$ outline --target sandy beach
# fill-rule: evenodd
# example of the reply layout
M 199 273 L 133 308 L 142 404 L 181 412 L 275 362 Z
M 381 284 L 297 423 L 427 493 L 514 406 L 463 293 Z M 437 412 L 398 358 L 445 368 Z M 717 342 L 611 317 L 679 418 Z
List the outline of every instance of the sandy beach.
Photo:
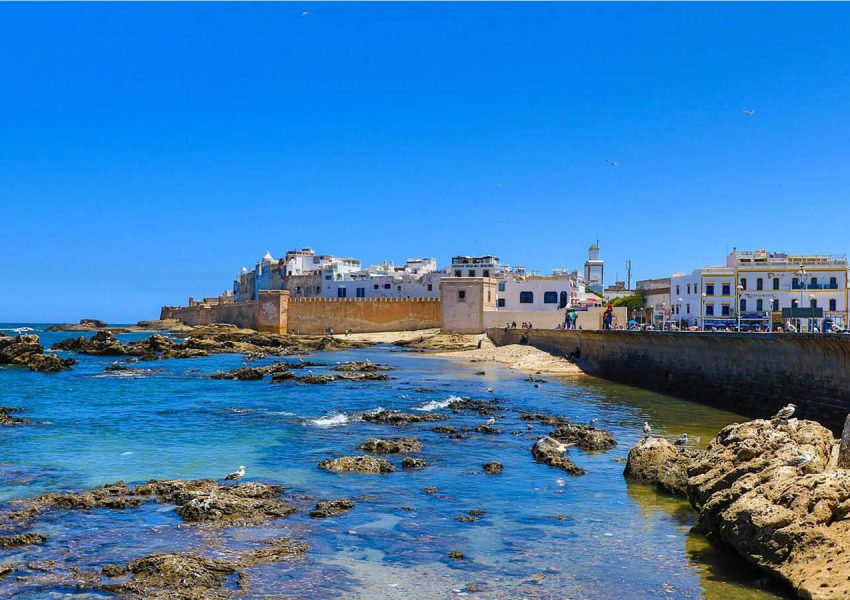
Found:
M 435 353 L 434 355 L 453 359 L 468 360 L 472 362 L 496 362 L 513 369 L 533 373 L 543 373 L 564 376 L 574 376 L 583 375 L 581 369 L 571 362 L 530 346 L 518 345 L 511 345 L 496 347 L 489 340 L 485 340 L 481 348 L 460 351 Z

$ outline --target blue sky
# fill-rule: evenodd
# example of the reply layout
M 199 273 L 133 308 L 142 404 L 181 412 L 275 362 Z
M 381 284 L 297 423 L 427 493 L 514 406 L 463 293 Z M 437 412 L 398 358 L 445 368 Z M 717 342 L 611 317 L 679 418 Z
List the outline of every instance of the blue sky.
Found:
M 454 254 L 495 253 L 508 263 L 542 269 L 581 266 L 588 246 L 598 235 L 610 280 L 631 258 L 634 278 L 654 277 L 721 261 L 731 247 L 843 253 L 847 250 L 850 127 L 850 4 L 512 4 L 356 4 L 0 4 L 0 190 L 4 241 L 0 261 L 0 321 L 64 321 L 89 316 L 120 323 L 158 316 L 159 306 L 227 289 L 238 269 L 270 250 L 276 255 L 301 245 L 370 262 L 433 254 L 443 265 Z

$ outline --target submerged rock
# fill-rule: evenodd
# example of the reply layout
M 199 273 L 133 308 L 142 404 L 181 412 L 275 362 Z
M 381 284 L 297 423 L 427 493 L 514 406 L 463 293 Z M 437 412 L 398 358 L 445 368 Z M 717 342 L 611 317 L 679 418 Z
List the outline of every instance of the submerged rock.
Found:
M 461 560 L 465 558 L 464 554 L 460 551 L 456 550 L 452 550 L 447 554 L 448 558 L 452 559 L 453 560 Z
M 368 360 L 363 361 L 358 361 L 346 362 L 332 367 L 333 370 L 338 371 L 356 371 L 363 372 L 386 371 L 393 369 L 387 365 L 374 363 Z
M 421 442 L 418 438 L 412 437 L 397 437 L 389 439 L 371 438 L 361 445 L 360 449 L 368 452 L 382 454 L 420 452 L 422 447 Z
M 368 422 L 393 425 L 398 426 L 405 425 L 410 423 L 429 422 L 446 420 L 448 417 L 441 414 L 429 413 L 417 414 L 405 413 L 394 410 L 388 410 L 384 409 L 376 412 L 370 412 L 362 414 L 362 420 Z
M 453 426 L 449 425 L 440 425 L 433 427 L 432 431 L 439 433 L 455 433 L 457 429 Z
M 210 597 L 223 597 L 220 592 L 230 576 L 236 573 L 237 569 L 235 565 L 227 561 L 186 553 L 154 553 L 131 561 L 126 568 L 131 577 L 127 583 L 103 586 L 104 590 L 146 597 L 157 597 L 151 594 L 151 590 L 160 590 L 167 591 L 175 598 L 200 599 Z
M 687 495 L 688 476 L 687 471 L 688 467 L 702 452 L 692 449 L 680 450 L 666 439 L 657 437 L 646 437 L 641 440 L 629 452 L 624 473 L 626 477 L 641 482 L 654 484 L 659 488 L 671 494 L 683 497 Z
M 395 468 L 390 462 L 384 459 L 370 456 L 346 456 L 333 459 L 327 459 L 319 463 L 318 467 L 328 471 L 339 472 L 351 472 L 373 474 L 394 472 Z
M 402 468 L 408 470 L 418 470 L 423 469 L 429 465 L 426 460 L 421 458 L 409 457 L 404 457 L 402 461 Z
M 64 359 L 54 354 L 44 354 L 44 347 L 40 344 L 38 335 L 27 334 L 10 337 L 4 334 L 0 336 L 0 365 L 4 364 L 24 366 L 33 371 L 46 372 L 56 372 L 69 369 L 77 361 L 69 358 Z
M 213 379 L 250 380 L 262 380 L 266 375 L 270 375 L 274 378 L 275 374 L 288 373 L 291 367 L 288 363 L 275 363 L 275 364 L 253 367 L 245 367 L 235 370 L 216 373 L 210 376 Z M 293 374 L 291 378 L 296 378 Z
M 34 545 L 41 544 L 47 541 L 47 536 L 34 533 L 23 533 L 7 536 L 0 536 L 0 548 L 6 548 L 19 546 Z
M 468 398 L 454 400 L 448 404 L 448 408 L 456 412 L 463 410 L 477 411 L 479 415 L 490 415 L 497 411 L 504 410 L 504 407 L 499 405 L 497 400 L 476 400 Z
M 583 475 L 589 473 L 564 456 L 562 446 L 554 441 L 547 438 L 539 438 L 532 448 L 531 452 L 536 461 L 554 467 L 559 468 L 572 475 Z
M 570 424 L 570 420 L 565 417 L 549 415 L 542 413 L 532 413 L 524 412 L 520 415 L 520 419 L 526 421 L 535 421 L 541 424 L 556 427 L 562 427 Z
M 352 510 L 355 506 L 355 502 L 349 499 L 338 499 L 334 500 L 322 500 L 316 503 L 315 507 L 310 513 L 311 518 L 323 518 L 340 515 Z
M 23 409 L 12 407 L 0 407 L 0 426 L 11 425 L 20 425 L 29 423 L 28 419 L 12 416 L 12 413 L 20 412 Z
M 583 425 L 573 425 L 569 424 L 556 430 L 549 436 L 561 442 L 574 444 L 579 448 L 585 450 L 607 450 L 614 447 L 616 443 L 610 433 L 604 430 Z

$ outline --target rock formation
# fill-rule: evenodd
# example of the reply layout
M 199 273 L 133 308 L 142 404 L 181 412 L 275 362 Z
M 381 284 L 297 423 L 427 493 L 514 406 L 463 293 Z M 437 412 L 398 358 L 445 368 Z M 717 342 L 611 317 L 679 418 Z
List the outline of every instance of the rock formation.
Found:
M 337 472 L 350 472 L 371 474 L 388 473 L 395 471 L 395 467 L 387 460 L 370 456 L 347 456 L 333 459 L 327 459 L 318 464 L 319 468 L 330 471 Z
M 562 442 L 575 444 L 579 448 L 585 450 L 607 450 L 615 446 L 616 442 L 610 434 L 605 430 L 589 427 L 585 425 L 569 425 L 561 427 L 550 434 L 550 437 Z
M 583 475 L 589 472 L 578 466 L 568 458 L 563 455 L 563 449 L 555 442 L 546 438 L 539 438 L 532 448 L 531 452 L 536 461 L 554 467 L 559 468 L 572 475 Z
M 447 416 L 439 414 L 431 413 L 414 414 L 385 409 L 376 412 L 364 413 L 361 420 L 368 422 L 398 426 L 405 425 L 411 423 L 439 421 L 446 420 Z
M 27 334 L 11 337 L 0 332 L 0 365 L 4 364 L 25 366 L 33 371 L 48 372 L 55 372 L 69 369 L 76 361 L 69 358 L 64 359 L 54 354 L 44 354 L 44 350 L 37 335 Z
M 420 452 L 422 447 L 421 442 L 418 438 L 412 437 L 398 437 L 389 439 L 372 438 L 361 444 L 360 449 L 371 453 L 382 454 L 403 453 Z
M 351 510 L 355 507 L 355 502 L 349 499 L 338 499 L 334 500 L 322 500 L 316 503 L 315 507 L 310 513 L 311 518 L 324 518 L 341 515 Z
M 692 449 L 680 450 L 666 439 L 657 437 L 646 437 L 630 450 L 628 457 L 624 475 L 634 480 L 655 485 L 659 488 L 671 494 L 685 497 L 687 493 L 688 476 L 687 469 L 696 456 L 701 453 L 697 450 Z

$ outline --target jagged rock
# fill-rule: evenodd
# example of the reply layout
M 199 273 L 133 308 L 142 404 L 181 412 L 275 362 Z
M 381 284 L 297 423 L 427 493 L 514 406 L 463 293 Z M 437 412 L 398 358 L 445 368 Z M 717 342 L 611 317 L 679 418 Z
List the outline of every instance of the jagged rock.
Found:
M 434 494 L 438 492 L 438 488 L 433 486 L 429 486 L 423 489 L 423 491 L 428 494 Z
M 579 467 L 569 459 L 563 456 L 563 450 L 559 449 L 559 445 L 551 440 L 544 438 L 539 438 L 532 448 L 531 452 L 536 461 L 551 466 L 559 468 L 572 475 L 583 475 L 589 472 Z
M 461 560 L 465 558 L 464 554 L 460 551 L 457 550 L 453 550 L 448 553 L 447 557 L 453 560 Z
M 310 512 L 310 516 L 314 518 L 323 518 L 340 515 L 352 510 L 355 506 L 355 502 L 349 499 L 337 499 L 335 500 L 322 500 L 316 503 L 315 509 Z
M 6 564 L 0 564 L 0 579 L 1 579 L 13 573 L 15 569 L 12 565 Z
M 646 437 L 639 441 L 637 445 L 630 450 L 627 460 L 624 475 L 629 478 L 641 482 L 654 484 L 659 488 L 674 495 L 685 497 L 687 493 L 688 476 L 687 468 L 695 459 L 701 455 L 700 451 L 693 449 L 679 449 L 664 438 L 652 437 Z
M 177 512 L 183 519 L 190 522 L 227 521 L 260 521 L 270 518 L 283 518 L 295 512 L 295 508 L 290 504 L 273 496 L 280 492 L 280 487 L 248 482 L 233 486 L 220 486 L 208 491 L 189 492 L 186 496 L 182 496 Z
M 479 415 L 490 415 L 497 411 L 504 410 L 504 407 L 499 405 L 497 400 L 476 400 L 468 398 L 464 398 L 450 402 L 448 408 L 456 412 L 463 410 L 477 411 Z
M 347 362 L 334 366 L 332 369 L 336 371 L 356 371 L 363 372 L 386 371 L 393 369 L 387 365 L 374 363 L 368 360 L 360 361 Z
M 483 468 L 484 472 L 490 474 L 497 474 L 503 472 L 503 466 L 501 462 L 495 461 L 484 463 Z
M 500 434 L 503 433 L 503 430 L 489 425 L 485 425 L 471 426 L 466 426 L 461 429 L 464 431 L 473 431 L 490 435 Z
M 28 419 L 16 417 L 12 416 L 12 413 L 16 413 L 21 411 L 21 408 L 7 407 L 0 407 L 0 426 L 13 425 L 20 425 L 29 423 Z
M 308 546 L 303 542 L 286 537 L 264 542 L 260 547 L 249 551 L 239 556 L 236 562 L 239 567 L 245 567 L 285 560 L 290 560 L 301 556 L 308 551 Z
M 23 533 L 7 536 L 0 536 L 0 548 L 6 548 L 18 546 L 34 545 L 41 544 L 47 541 L 47 536 L 34 533 Z
M 229 562 L 188 553 L 154 553 L 129 562 L 126 570 L 131 576 L 130 582 L 115 589 L 127 592 L 134 592 L 143 596 L 149 595 L 151 589 L 158 590 L 168 590 L 175 594 L 175 598 L 204 598 L 213 593 L 217 593 L 237 569 Z
M 245 367 L 235 370 L 222 372 L 211 375 L 212 379 L 252 380 L 259 380 L 263 379 L 265 375 L 271 374 L 274 380 L 275 375 L 283 373 L 288 373 L 294 378 L 294 374 L 289 373 L 291 366 L 286 363 L 275 363 L 275 364 L 253 367 Z
M 606 450 L 614 447 L 617 443 L 607 431 L 582 425 L 571 425 L 569 424 L 556 430 L 549 436 L 561 442 L 574 444 L 579 448 L 586 450 Z
M 125 574 L 127 571 L 127 567 L 119 564 L 110 563 L 105 565 L 101 568 L 101 572 L 104 576 L 109 577 L 118 577 Z
M 455 433 L 457 429 L 453 426 L 447 425 L 440 425 L 433 427 L 432 431 L 439 433 Z
M 850 570 L 850 470 L 831 468 L 830 461 L 834 442 L 831 432 L 813 421 L 799 421 L 792 419 L 786 422 L 755 420 L 725 427 L 710 444 L 703 455 L 688 466 L 688 497 L 699 512 L 698 529 L 728 544 L 761 568 L 786 580 L 802 598 L 845 598 L 850 591 L 847 575 Z M 801 467 L 789 466 L 788 462 L 805 454 L 812 458 Z
M 423 469 L 428 466 L 427 460 L 420 458 L 408 457 L 404 457 L 402 461 L 402 468 L 408 470 L 418 470 Z
M 386 381 L 391 380 L 389 376 L 382 373 L 367 372 L 363 373 L 342 373 L 332 377 L 336 380 L 349 381 L 356 381 L 360 382 L 365 381 Z
M 82 354 L 113 356 L 124 356 L 130 354 L 121 342 L 116 338 L 114 334 L 108 331 L 99 331 L 90 338 L 82 336 L 75 338 L 71 338 L 55 343 L 51 348 L 55 350 L 67 350 Z
M 421 442 L 418 438 L 412 437 L 398 437 L 389 439 L 371 438 L 361 445 L 360 449 L 368 452 L 382 454 L 401 453 L 420 452 L 422 447 Z
M 562 427 L 570 424 L 570 420 L 564 417 L 549 415 L 541 413 L 529 413 L 525 412 L 521 414 L 520 419 L 526 421 L 535 421 L 541 424 L 556 427 Z
M 280 372 L 272 374 L 272 383 L 276 383 L 294 380 L 298 377 L 293 373 L 289 371 L 283 371 L 285 372 Z
M 44 354 L 43 346 L 39 342 L 39 336 L 30 334 L 25 334 L 13 337 L 5 336 L 0 336 L 0 365 L 5 364 L 25 366 L 33 371 L 48 372 L 55 372 L 69 369 L 76 361 L 69 358 L 63 359 L 53 354 Z
M 387 460 L 370 456 L 347 456 L 333 459 L 327 459 L 319 463 L 318 467 L 328 471 L 341 472 L 347 472 L 366 473 L 370 474 L 377 473 L 389 473 L 395 471 L 395 467 Z
M 335 380 L 335 376 L 329 375 L 308 375 L 297 380 L 301 383 L 308 384 L 326 384 Z
M 414 414 L 385 409 L 377 412 L 365 413 L 362 416 L 362 420 L 369 422 L 399 426 L 411 423 L 439 421 L 449 418 L 444 415 L 432 413 Z

